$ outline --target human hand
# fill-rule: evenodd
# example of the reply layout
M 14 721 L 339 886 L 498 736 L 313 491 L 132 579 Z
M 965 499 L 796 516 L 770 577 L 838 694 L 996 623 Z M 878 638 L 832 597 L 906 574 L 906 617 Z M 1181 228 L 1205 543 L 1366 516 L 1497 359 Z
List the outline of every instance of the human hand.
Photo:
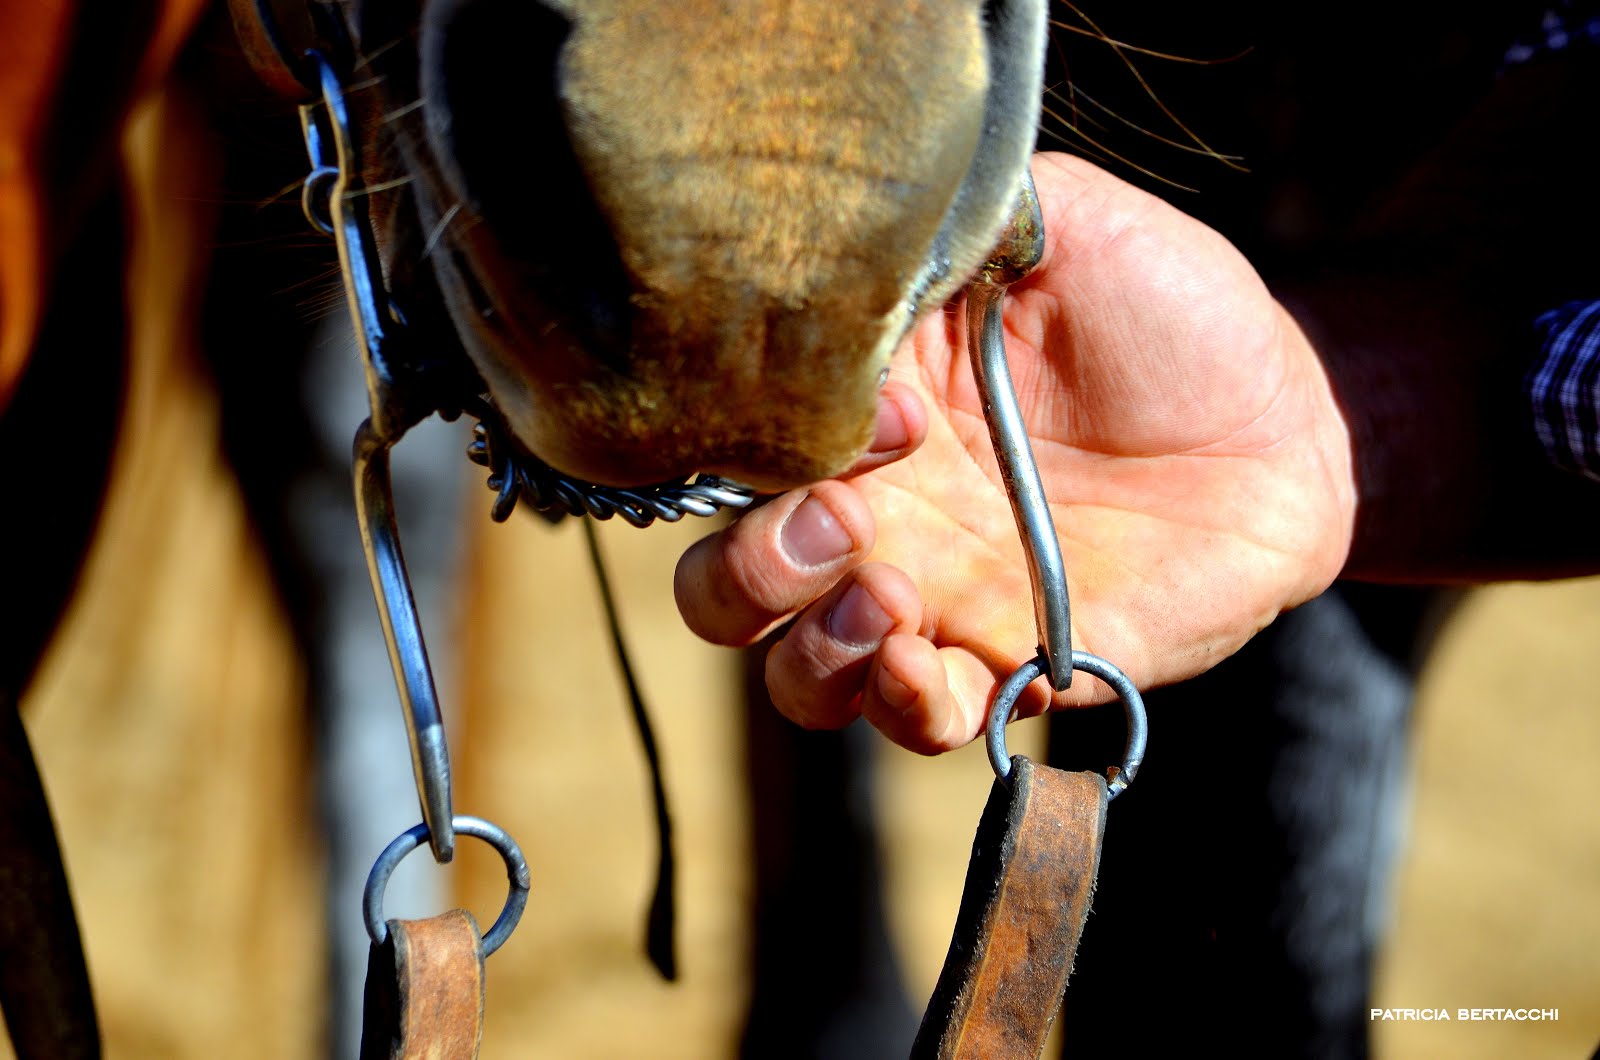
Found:
M 1349 547 L 1355 502 L 1348 434 L 1312 345 L 1245 260 L 1224 238 L 1179 211 L 1076 158 L 1042 153 L 1032 162 L 1048 238 L 1043 260 L 1004 302 L 1008 359 L 1061 544 L 1071 596 L 1074 646 L 1107 657 L 1142 688 L 1192 677 L 1229 655 L 1283 611 L 1319 594 L 1339 572 Z M 795 618 L 766 661 L 767 684 L 780 711 L 805 727 L 838 728 L 860 714 L 898 743 L 925 754 L 960 747 L 979 734 L 994 687 L 1038 650 L 1028 576 L 966 354 L 964 314 L 948 309 L 923 321 L 894 356 L 872 453 L 847 476 L 783 495 L 693 546 L 680 561 L 675 582 L 679 607 L 692 630 L 714 643 L 742 647 Z M 1081 673 L 1068 691 L 1054 694 L 1036 681 L 1017 704 L 1019 716 L 1112 698 L 1109 688 Z

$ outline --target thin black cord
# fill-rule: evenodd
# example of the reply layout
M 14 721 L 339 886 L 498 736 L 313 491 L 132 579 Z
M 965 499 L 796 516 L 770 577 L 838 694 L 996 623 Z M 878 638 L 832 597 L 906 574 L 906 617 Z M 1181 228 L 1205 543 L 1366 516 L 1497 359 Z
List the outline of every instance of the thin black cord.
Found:
M 647 918 L 646 935 L 646 954 L 665 980 L 675 981 L 678 975 L 675 942 L 675 860 L 672 838 L 673 832 L 657 742 L 623 637 L 618 613 L 599 547 L 593 519 L 580 519 L 597 581 L 617 661 L 627 692 L 634 721 L 645 754 L 651 777 L 658 842 L 657 879 Z

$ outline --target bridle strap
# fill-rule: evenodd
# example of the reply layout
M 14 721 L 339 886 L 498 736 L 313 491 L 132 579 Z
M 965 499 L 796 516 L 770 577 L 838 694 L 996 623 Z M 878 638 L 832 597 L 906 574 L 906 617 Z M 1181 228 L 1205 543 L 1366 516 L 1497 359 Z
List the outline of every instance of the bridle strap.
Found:
M 35 760 L 15 704 L 0 696 L 0 898 L 0 1001 L 14 1054 L 21 1060 L 93 1060 L 101 1055 L 99 1032 L 76 916 L 62 865 L 59 844 Z
M 228 7 L 234 30 L 244 56 L 260 80 L 274 93 L 288 100 L 301 101 L 319 94 L 314 72 L 303 58 L 308 51 L 328 46 L 326 28 L 317 23 L 330 22 L 335 17 L 320 0 L 228 0 Z
M 1104 778 L 1091 772 L 1066 773 L 1017 756 L 1006 779 L 996 778 L 976 835 L 956 925 L 947 958 L 911 1052 L 911 1060 L 1038 1060 L 1062 999 L 1095 887 L 1109 795 Z
M 485 977 L 483 940 L 471 914 L 459 908 L 425 920 L 389 920 L 386 940 L 371 947 L 366 986 L 360 1060 L 473 1060 L 478 1054 L 483 1025 Z

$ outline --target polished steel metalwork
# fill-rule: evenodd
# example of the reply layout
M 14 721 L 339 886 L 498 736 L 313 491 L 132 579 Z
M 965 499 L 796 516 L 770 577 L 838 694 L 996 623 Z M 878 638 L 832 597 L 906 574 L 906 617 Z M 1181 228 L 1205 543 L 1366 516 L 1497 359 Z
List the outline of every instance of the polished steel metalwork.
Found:
M 1108 789 L 1112 798 L 1129 785 L 1143 759 L 1148 732 L 1141 693 L 1121 670 L 1098 656 L 1071 648 L 1069 593 L 1059 541 L 1007 363 L 1002 309 L 1007 286 L 1026 275 L 1043 257 L 1043 218 L 1030 176 L 1021 192 L 1015 216 L 994 257 L 966 292 L 969 353 L 1003 482 L 1024 547 L 1039 638 L 1039 655 L 1019 667 L 997 690 L 985 726 L 988 755 L 995 774 L 1004 780 L 1012 770 L 1004 732 L 1024 687 L 1044 676 L 1056 692 L 1069 688 L 1074 670 L 1082 670 L 1102 679 L 1116 691 L 1126 711 L 1128 734 L 1122 764 L 1107 770 Z
M 1040 647 L 1053 688 L 1059 691 L 1070 687 L 1072 666 L 1060 664 L 1072 658 L 1070 606 L 1063 559 L 1052 516 L 1014 390 L 1006 358 L 1002 320 L 1005 287 L 979 281 L 968 290 L 968 326 L 975 374 L 1005 487 L 1023 543 L 1032 591 Z
M 425 414 L 401 401 L 388 354 L 399 329 L 384 287 L 358 184 L 359 158 L 339 78 L 327 58 L 314 51 L 308 55 L 318 73 L 322 100 L 300 106 L 301 121 L 311 167 L 302 201 L 312 225 L 332 233 L 337 247 L 349 311 L 366 375 L 370 414 L 357 431 L 352 464 L 358 521 L 381 622 L 405 718 L 421 810 L 435 858 L 447 863 L 453 855 L 451 776 L 445 732 L 419 618 L 405 568 L 391 490 L 388 450 Z
M 1121 764 L 1107 769 L 1108 796 L 1114 798 L 1130 784 L 1143 761 L 1147 740 L 1147 718 L 1141 694 L 1131 681 L 1120 669 L 1098 656 L 1075 650 L 1072 654 L 1072 668 L 1089 673 L 1110 685 L 1117 694 L 1123 706 L 1127 724 L 1127 736 Z M 1005 729 L 1014 714 L 1017 700 L 1026 686 L 1047 672 L 1047 665 L 1041 654 L 1023 664 L 998 689 L 992 702 L 986 724 L 986 749 L 991 766 L 998 777 L 1005 780 L 1011 773 L 1011 758 L 1006 746 Z
M 700 475 L 691 480 L 636 488 L 602 486 L 566 475 L 531 457 L 499 423 L 497 416 L 480 414 L 468 455 L 472 461 L 491 470 L 487 485 L 496 492 L 490 515 L 498 523 L 508 518 L 520 499 L 544 514 L 585 516 L 607 521 L 616 515 L 635 527 L 644 528 L 658 521 L 677 522 L 686 515 L 709 516 L 723 509 L 741 510 L 754 500 L 755 491 L 719 476 Z M 478 415 L 475 407 L 469 406 L 468 411 Z
M 1072 656 L 1069 596 L 1059 541 L 1007 363 L 1002 310 L 1006 288 L 1029 272 L 1043 256 L 1043 219 L 1030 176 L 1020 194 L 1017 210 L 999 248 L 967 292 L 967 325 L 969 354 L 1003 482 L 1023 543 L 1032 591 L 1040 648 L 1053 689 L 1059 691 L 1071 686 L 1072 666 L 1063 664 Z
M 525 909 L 531 887 L 531 872 L 520 847 L 504 829 L 484 819 L 462 815 L 452 819 L 452 831 L 481 839 L 493 845 L 503 859 L 508 875 L 508 895 L 499 915 L 483 937 L 483 956 L 488 957 L 502 945 L 515 929 Z M 363 896 L 363 916 L 368 933 L 375 945 L 382 946 L 390 934 L 383 911 L 383 900 L 388 881 L 398 864 L 412 851 L 429 839 L 428 825 L 422 823 L 411 828 L 391 842 L 377 858 L 369 874 Z

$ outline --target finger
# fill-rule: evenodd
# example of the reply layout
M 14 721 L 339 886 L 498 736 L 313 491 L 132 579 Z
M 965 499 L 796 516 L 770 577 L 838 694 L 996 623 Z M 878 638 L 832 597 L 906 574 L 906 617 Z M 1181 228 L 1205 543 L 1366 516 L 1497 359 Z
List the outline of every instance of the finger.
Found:
M 958 710 L 938 651 L 930 641 L 915 635 L 896 635 L 886 639 L 875 660 L 859 704 L 862 716 L 892 741 L 920 754 L 935 755 L 957 746 L 950 733 L 956 727 Z
M 802 615 L 769 654 L 766 665 L 767 686 L 774 704 L 785 716 L 806 728 L 839 728 L 853 720 L 857 713 L 856 701 L 861 694 L 875 653 L 890 634 L 916 632 L 922 620 L 921 600 L 911 580 L 898 569 L 878 562 L 859 566 Z
M 740 517 L 727 529 L 696 542 L 681 557 L 674 576 L 674 592 L 680 612 L 692 632 L 713 643 L 730 646 L 750 645 L 769 629 L 828 590 L 871 549 L 874 541 L 874 519 L 864 499 L 852 487 L 837 481 L 826 481 L 782 496 Z
M 919 754 L 936 755 L 965 745 L 981 734 L 986 713 L 988 691 L 995 684 L 991 670 L 964 648 L 938 648 L 921 636 L 897 634 L 887 637 L 877 655 L 860 700 L 860 714 L 892 741 Z
M 908 456 L 923 444 L 928 434 L 928 413 L 919 395 L 906 383 L 892 379 L 880 390 L 875 436 L 867 453 L 840 477 L 847 478 L 857 476 Z

